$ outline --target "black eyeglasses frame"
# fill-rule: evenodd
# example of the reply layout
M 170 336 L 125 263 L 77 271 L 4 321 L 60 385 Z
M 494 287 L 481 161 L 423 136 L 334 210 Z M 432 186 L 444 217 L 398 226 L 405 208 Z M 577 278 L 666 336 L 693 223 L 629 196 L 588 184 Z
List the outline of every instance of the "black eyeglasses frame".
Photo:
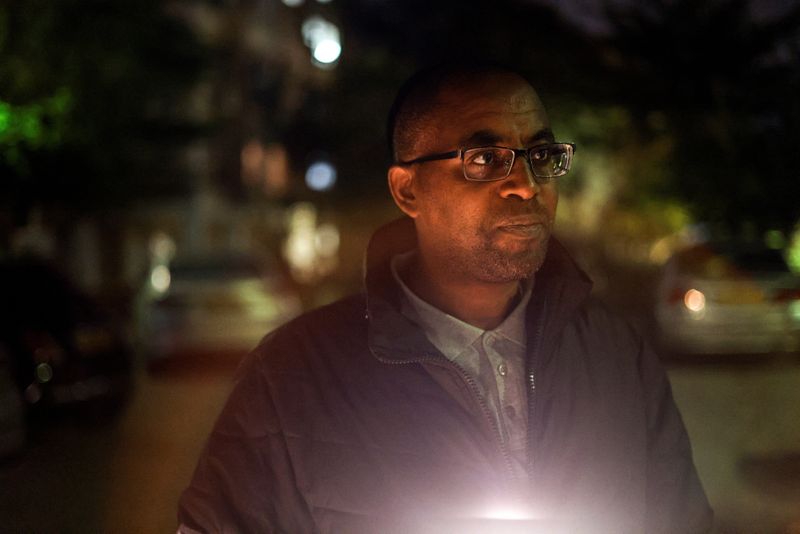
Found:
M 530 169 L 535 178 L 546 180 L 563 176 L 570 170 L 571 163 L 576 147 L 575 143 L 562 143 L 549 143 L 521 149 L 496 145 L 483 146 L 477 147 L 463 147 L 457 150 L 426 155 L 406 161 L 399 161 L 394 164 L 404 166 L 435 161 L 454 159 L 461 159 L 462 163 L 462 169 L 466 180 L 478 182 L 487 182 L 503 180 L 509 176 L 518 155 L 523 156 L 528 163 Z M 505 175 L 501 177 L 495 178 L 488 180 L 481 180 L 468 177 L 465 166 L 464 155 L 467 151 L 484 149 L 497 148 L 513 151 L 513 157 Z M 567 151 L 569 159 L 565 170 L 562 174 L 541 176 L 537 174 L 531 161 L 531 152 L 549 147 L 556 147 L 563 148 L 568 147 Z

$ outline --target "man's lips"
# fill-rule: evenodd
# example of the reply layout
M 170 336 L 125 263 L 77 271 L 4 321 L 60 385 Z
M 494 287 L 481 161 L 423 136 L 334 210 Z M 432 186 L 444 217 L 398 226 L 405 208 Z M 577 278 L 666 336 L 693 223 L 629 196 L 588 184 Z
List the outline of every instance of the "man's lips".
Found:
M 519 237 L 532 239 L 543 236 L 545 233 L 545 228 L 543 224 L 531 224 L 527 225 L 508 225 L 499 227 L 499 231 Z
M 527 218 L 516 218 L 502 221 L 495 227 L 500 231 L 516 236 L 526 238 L 534 238 L 544 236 L 547 232 L 548 226 L 544 220 L 536 218 L 525 217 Z

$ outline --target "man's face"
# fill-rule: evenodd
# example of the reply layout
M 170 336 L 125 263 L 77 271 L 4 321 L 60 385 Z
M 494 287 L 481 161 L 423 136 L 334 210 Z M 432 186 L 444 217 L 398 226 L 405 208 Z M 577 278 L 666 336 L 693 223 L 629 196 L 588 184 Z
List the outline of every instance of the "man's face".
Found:
M 558 196 L 556 178 L 542 184 L 536 183 L 525 158 L 518 155 L 508 178 L 492 182 L 475 182 L 465 180 L 460 159 L 445 160 L 413 165 L 409 171 L 413 177 L 415 200 L 414 209 L 408 212 L 415 220 L 421 253 L 428 264 L 433 262 L 468 280 L 496 283 L 508 282 L 529 277 L 542 265 L 554 222 Z M 549 122 L 539 98 L 527 82 L 513 75 L 501 73 L 484 77 L 474 83 L 462 83 L 443 89 L 438 97 L 440 101 L 412 157 L 464 148 L 492 145 L 525 148 L 553 141 Z

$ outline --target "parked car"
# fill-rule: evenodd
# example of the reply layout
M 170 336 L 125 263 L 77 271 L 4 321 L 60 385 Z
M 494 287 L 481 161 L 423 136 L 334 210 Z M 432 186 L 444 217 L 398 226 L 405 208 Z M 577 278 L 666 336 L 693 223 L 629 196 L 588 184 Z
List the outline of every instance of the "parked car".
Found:
M 11 374 L 29 413 L 51 413 L 60 408 L 92 409 L 85 414 L 114 413 L 126 402 L 132 385 L 132 350 L 123 321 L 115 311 L 104 306 L 78 289 L 52 264 L 33 258 L 5 260 L 0 266 L 0 344 L 7 355 Z
M 680 353 L 753 354 L 792 351 L 800 350 L 800 277 L 790 271 L 780 251 L 727 244 L 702 244 L 677 251 L 664 266 L 657 289 L 655 315 L 659 340 L 667 350 Z
M 277 263 L 246 256 L 194 257 L 154 269 L 146 285 L 144 301 L 140 314 L 140 341 L 151 367 L 162 361 L 180 356 L 207 355 L 224 355 L 241 356 L 255 346 L 266 333 L 301 312 L 301 303 L 298 295 L 292 288 L 289 277 L 277 268 Z

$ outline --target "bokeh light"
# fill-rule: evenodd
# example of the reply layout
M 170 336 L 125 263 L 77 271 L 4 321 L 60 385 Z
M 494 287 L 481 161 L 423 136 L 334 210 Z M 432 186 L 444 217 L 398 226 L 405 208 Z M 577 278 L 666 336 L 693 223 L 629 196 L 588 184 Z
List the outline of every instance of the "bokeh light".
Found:
M 163 293 L 169 289 L 171 282 L 171 275 L 168 267 L 164 265 L 158 265 L 152 270 L 150 278 L 151 285 L 156 292 Z
M 695 289 L 691 289 L 686 292 L 684 299 L 684 303 L 687 309 L 693 312 L 698 313 L 705 309 L 706 302 L 706 298 L 704 294 L 700 291 Z
M 324 161 L 317 161 L 309 166 L 306 173 L 305 178 L 306 183 L 310 189 L 317 191 L 325 191 L 329 190 L 336 184 L 337 174 L 335 167 L 331 163 Z
M 331 68 L 341 55 L 342 49 L 339 28 L 331 22 L 319 16 L 315 15 L 308 18 L 303 22 L 301 30 L 305 44 L 311 51 L 313 60 L 317 66 L 324 68 Z
M 341 53 L 341 46 L 338 41 L 331 39 L 324 39 L 314 47 L 313 54 L 314 59 L 321 63 L 328 64 L 335 62 L 339 57 Z

